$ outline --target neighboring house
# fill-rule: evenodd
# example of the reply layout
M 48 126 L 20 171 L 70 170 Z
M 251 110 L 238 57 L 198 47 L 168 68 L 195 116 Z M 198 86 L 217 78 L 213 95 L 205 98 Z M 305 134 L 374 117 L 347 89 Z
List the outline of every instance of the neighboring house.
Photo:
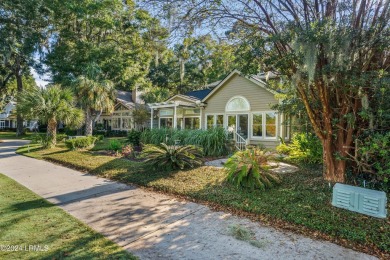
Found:
M 193 91 L 183 94 L 176 95 L 164 102 L 159 103 L 149 104 L 151 111 L 151 125 L 156 128 L 169 127 L 183 129 L 206 129 L 214 127 L 223 127 L 232 133 L 236 142 L 242 146 L 246 144 L 262 144 L 267 147 L 274 147 L 279 144 L 280 138 L 285 139 L 289 139 L 289 129 L 284 122 L 284 116 L 271 109 L 272 105 L 278 104 L 279 100 L 275 98 L 276 92 L 267 87 L 265 82 L 267 75 L 261 75 L 245 76 L 235 69 L 224 80 L 208 85 L 204 90 Z M 267 76 L 275 77 L 274 73 Z
M 105 130 L 124 131 L 128 131 L 136 127 L 133 118 L 132 113 L 137 105 L 143 105 L 144 103 L 140 96 L 143 93 L 134 89 L 132 92 L 122 91 L 118 90 L 116 94 L 115 107 L 113 113 L 108 113 L 106 112 L 101 115 L 96 122 L 96 123 L 100 125 L 95 125 L 95 129 L 99 126 Z M 148 124 L 142 127 L 149 127 L 149 124 Z
M 0 129 L 15 129 L 17 128 L 16 115 L 15 110 L 16 112 L 16 102 L 14 101 L 10 101 L 4 108 L 0 113 Z M 38 128 L 38 124 L 37 120 L 29 120 L 31 121 L 24 120 L 23 125 L 24 127 L 30 129 L 28 130 L 32 131 Z

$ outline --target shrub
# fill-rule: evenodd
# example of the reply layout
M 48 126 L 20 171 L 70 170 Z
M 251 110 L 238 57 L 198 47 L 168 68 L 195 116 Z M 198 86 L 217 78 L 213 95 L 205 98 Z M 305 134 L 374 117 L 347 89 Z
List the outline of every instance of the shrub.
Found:
M 279 145 L 276 149 L 279 153 L 287 154 L 289 159 L 297 162 L 314 164 L 315 163 L 321 163 L 323 159 L 323 152 L 322 145 L 319 139 L 314 135 L 310 133 L 307 134 L 303 133 L 295 134 L 292 138 L 291 143 L 287 145 L 287 144 L 283 143 Z
M 110 140 L 109 146 L 109 150 L 111 150 L 117 152 L 122 149 L 123 146 L 121 142 L 117 139 L 112 139 L 114 140 Z
M 201 147 L 205 156 L 217 156 L 226 155 L 228 151 L 226 144 L 228 141 L 226 131 L 222 128 L 215 128 L 204 130 L 180 130 L 172 129 L 163 128 L 159 129 L 153 129 L 142 132 L 140 142 L 144 144 L 151 144 L 158 145 L 161 143 L 165 143 L 168 145 L 175 145 L 177 140 L 182 145 L 193 145 Z
M 43 144 L 43 139 L 46 137 L 38 133 L 37 133 L 35 134 L 31 137 L 31 143 L 34 144 Z
M 82 137 L 70 139 L 65 141 L 65 145 L 71 150 L 80 149 L 93 147 L 97 139 L 96 137 L 92 136 L 88 136 L 86 137 Z
M 67 135 L 65 134 L 57 134 L 56 137 L 56 141 L 59 142 L 63 142 L 65 139 L 66 141 Z
M 133 129 L 132 130 L 128 132 L 128 140 L 130 143 L 131 144 L 135 146 L 139 146 L 140 144 L 141 132 Z
M 262 190 L 273 187 L 277 183 L 281 183 L 278 177 L 267 170 L 267 165 L 266 165 L 269 155 L 267 155 L 265 151 L 255 148 L 237 152 L 231 157 L 227 161 L 224 166 L 228 174 L 227 180 L 232 183 L 242 187 L 251 189 L 258 188 Z
M 202 154 L 202 149 L 193 145 L 179 146 L 173 146 L 162 143 L 158 146 L 149 144 L 150 145 L 145 145 L 141 155 L 141 157 L 145 158 L 147 163 L 150 163 L 151 165 L 161 167 L 166 170 L 177 169 L 192 168 L 203 164 L 203 161 L 201 160 Z
M 357 157 L 353 158 L 358 168 L 357 171 L 362 174 L 368 175 L 369 186 L 372 188 L 378 188 L 383 190 L 388 191 L 389 187 L 390 173 L 390 132 L 383 134 L 378 133 L 372 134 L 360 141 L 356 140 L 357 144 L 356 156 Z

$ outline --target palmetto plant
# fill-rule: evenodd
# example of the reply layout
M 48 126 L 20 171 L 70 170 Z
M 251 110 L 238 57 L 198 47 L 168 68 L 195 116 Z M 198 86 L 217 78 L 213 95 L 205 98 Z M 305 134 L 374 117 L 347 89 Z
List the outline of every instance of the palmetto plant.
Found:
M 192 145 L 180 146 L 171 146 L 164 143 L 159 144 L 161 145 L 145 145 L 141 156 L 147 160 L 145 161 L 152 165 L 161 167 L 165 169 L 177 169 L 192 168 L 203 164 L 202 158 L 202 150 L 198 147 Z
M 269 171 L 266 166 L 267 161 L 269 156 L 264 150 L 256 149 L 246 149 L 248 150 L 236 152 L 232 157 L 228 159 L 224 166 L 228 174 L 227 179 L 231 182 L 239 186 L 252 189 L 257 188 L 262 190 L 273 187 L 275 183 L 280 183 L 280 179 Z
M 56 145 L 56 139 L 57 123 L 61 122 L 71 126 L 80 126 L 84 118 L 83 113 L 80 109 L 75 108 L 74 104 L 75 102 L 72 92 L 68 89 L 62 89 L 60 86 L 56 85 L 42 89 L 35 89 L 22 92 L 18 97 L 17 110 L 20 113 L 26 118 L 33 119 L 38 119 L 42 122 L 48 124 L 47 131 L 47 146 L 52 147 Z

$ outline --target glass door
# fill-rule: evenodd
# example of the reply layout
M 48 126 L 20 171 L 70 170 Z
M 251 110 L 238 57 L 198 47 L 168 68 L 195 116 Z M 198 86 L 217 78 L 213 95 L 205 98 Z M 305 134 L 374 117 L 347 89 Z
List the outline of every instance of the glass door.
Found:
M 248 114 L 241 114 L 237 116 L 237 130 L 236 128 L 237 133 L 243 137 L 243 138 L 247 139 L 248 135 Z
M 236 131 L 236 120 L 237 116 L 235 115 L 228 115 L 228 121 L 227 119 L 228 125 L 227 123 L 228 131 L 231 132 Z
M 227 123 L 228 131 L 231 132 L 235 132 L 244 138 L 247 139 L 248 135 L 248 114 L 238 114 L 236 115 L 228 115 L 227 118 Z

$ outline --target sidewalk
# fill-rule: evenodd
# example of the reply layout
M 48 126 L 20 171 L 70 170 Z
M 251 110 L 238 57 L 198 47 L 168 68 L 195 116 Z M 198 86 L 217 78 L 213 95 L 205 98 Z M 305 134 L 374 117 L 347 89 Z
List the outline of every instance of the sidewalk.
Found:
M 205 206 L 194 203 L 180 201 L 172 197 L 111 181 L 93 176 L 47 162 L 18 155 L 14 153 L 17 147 L 26 143 L 21 140 L 5 140 L 0 146 L 0 172 L 12 178 L 39 195 L 62 208 L 94 229 L 143 259 L 352 259 L 377 259 L 373 257 L 324 241 L 318 241 L 288 232 L 283 232 L 270 227 L 266 227 L 244 218 L 239 218 L 223 212 L 214 212 Z M 238 224 L 252 230 L 263 246 L 255 247 L 244 241 L 237 240 L 228 234 L 228 227 Z

